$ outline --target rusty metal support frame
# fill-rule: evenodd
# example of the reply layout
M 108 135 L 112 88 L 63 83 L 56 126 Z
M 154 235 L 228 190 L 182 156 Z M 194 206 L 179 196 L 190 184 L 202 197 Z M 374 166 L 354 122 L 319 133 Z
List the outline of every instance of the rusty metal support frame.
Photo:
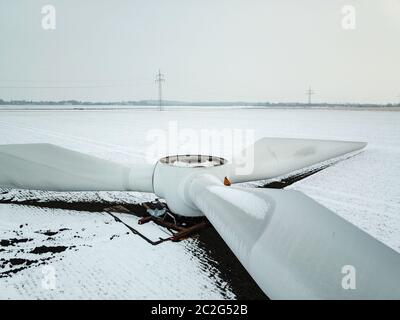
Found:
M 104 211 L 114 218 L 117 222 L 121 223 L 130 230 L 133 234 L 137 235 L 143 239 L 147 242 L 152 245 L 158 245 L 166 241 L 178 242 L 184 240 L 188 238 L 197 232 L 209 226 L 210 225 L 209 220 L 205 219 L 198 223 L 189 227 L 183 227 L 173 223 L 164 220 L 164 219 L 152 216 L 143 217 L 139 219 L 138 224 L 141 225 L 150 222 L 154 223 L 169 230 L 173 234 L 169 237 L 165 238 L 159 238 L 159 240 L 155 241 L 152 240 L 147 237 L 134 228 L 123 221 L 112 212 L 112 208 L 108 208 Z M 120 210 L 124 213 L 128 213 L 126 210 Z
M 168 239 L 174 242 L 177 242 L 185 239 L 192 235 L 194 233 L 210 225 L 208 220 L 204 220 L 199 223 L 187 228 L 178 226 L 172 223 L 166 221 L 160 218 L 159 218 L 151 216 L 149 217 L 141 218 L 138 222 L 138 224 L 142 224 L 147 223 L 151 221 L 160 226 L 177 231 Z

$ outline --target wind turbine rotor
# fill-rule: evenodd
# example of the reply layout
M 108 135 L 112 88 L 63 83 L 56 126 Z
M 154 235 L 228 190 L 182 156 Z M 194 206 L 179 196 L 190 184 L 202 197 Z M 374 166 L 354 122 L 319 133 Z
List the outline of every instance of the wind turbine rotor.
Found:
M 205 215 L 259 286 L 271 298 L 302 298 L 306 299 L 325 298 L 331 299 L 342 298 L 365 299 L 388 298 L 400 298 L 400 255 L 369 235 L 302 193 L 296 191 L 246 188 L 224 185 L 223 181 L 242 182 L 272 178 L 301 169 L 360 150 L 365 147 L 366 143 L 301 139 L 263 138 L 245 150 L 230 163 L 220 157 L 197 155 L 166 156 L 154 165 L 135 165 L 130 167 L 48 144 L 0 145 L 0 186 L 33 189 L 63 191 L 95 191 L 100 190 L 117 191 L 121 190 L 151 192 L 165 199 L 171 212 L 188 217 Z M 343 286 L 343 268 L 351 266 L 356 272 L 356 289 L 346 290 Z
M 59 191 L 126 191 L 130 190 L 148 192 L 153 192 L 152 183 L 152 176 L 154 165 L 135 165 L 130 167 L 50 144 L 16 144 L 14 145 L 0 145 L 0 186 L 14 188 Z

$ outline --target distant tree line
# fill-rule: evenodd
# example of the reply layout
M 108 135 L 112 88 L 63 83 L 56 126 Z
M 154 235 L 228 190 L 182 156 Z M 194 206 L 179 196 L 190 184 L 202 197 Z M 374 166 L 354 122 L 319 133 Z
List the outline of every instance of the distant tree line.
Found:
M 355 103 L 314 103 L 310 105 L 306 103 L 292 102 L 281 102 L 277 103 L 271 102 L 247 102 L 243 101 L 227 102 L 195 102 L 173 101 L 167 100 L 169 101 L 163 101 L 163 106 L 231 106 L 276 107 L 283 107 L 287 106 L 294 107 L 306 107 L 310 106 L 321 107 L 394 107 L 400 107 L 400 103 L 396 104 L 389 103 L 387 104 L 377 104 Z M 159 100 L 120 101 L 122 102 L 92 102 L 73 100 L 51 101 L 14 100 L 7 101 L 0 99 L 0 105 L 45 105 L 49 106 L 70 105 L 95 106 L 95 105 L 104 106 L 111 106 L 115 105 L 124 106 L 159 106 Z

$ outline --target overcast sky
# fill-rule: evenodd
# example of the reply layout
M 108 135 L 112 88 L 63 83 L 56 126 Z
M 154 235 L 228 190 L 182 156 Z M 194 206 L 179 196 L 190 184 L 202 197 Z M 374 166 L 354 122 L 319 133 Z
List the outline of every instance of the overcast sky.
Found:
M 319 0 L 125 0 L 0 0 L 0 98 L 43 100 L 77 99 L 88 101 L 110 101 L 154 99 L 158 96 L 154 79 L 159 67 L 165 75 L 165 99 L 199 101 L 306 101 L 305 91 L 310 84 L 316 92 L 315 101 L 387 103 L 400 100 L 400 0 L 323 1 Z M 42 29 L 42 5 L 52 4 L 56 10 L 56 30 Z M 343 5 L 353 5 L 356 13 L 355 29 L 343 29 Z M 35 88 L 31 87 L 57 87 L 53 88 Z

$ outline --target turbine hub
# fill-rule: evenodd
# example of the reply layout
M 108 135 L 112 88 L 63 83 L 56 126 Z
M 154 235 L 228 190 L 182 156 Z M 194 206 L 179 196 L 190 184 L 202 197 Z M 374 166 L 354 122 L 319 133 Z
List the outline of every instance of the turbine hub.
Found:
M 173 156 L 168 156 L 161 159 L 159 161 L 164 164 L 170 165 L 175 167 L 196 168 L 205 168 L 219 166 L 223 165 L 228 162 L 224 158 L 212 156 L 204 155 L 175 155 Z
M 192 202 L 187 194 L 187 187 L 193 179 L 204 173 L 212 174 L 222 183 L 225 177 L 228 161 L 220 157 L 205 155 L 176 155 L 165 157 L 159 160 L 155 166 L 153 178 L 153 188 L 156 195 L 163 198 L 167 201 L 168 205 L 172 212 L 185 216 L 193 217 L 204 215 Z

